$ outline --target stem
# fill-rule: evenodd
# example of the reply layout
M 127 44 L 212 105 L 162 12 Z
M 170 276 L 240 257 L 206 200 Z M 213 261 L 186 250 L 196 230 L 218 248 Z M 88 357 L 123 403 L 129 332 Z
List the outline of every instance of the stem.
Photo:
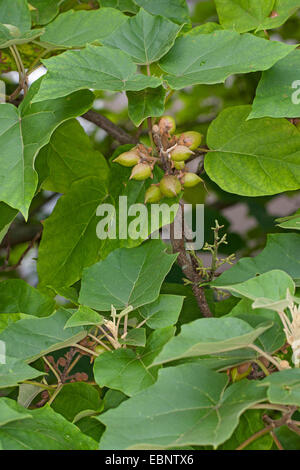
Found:
M 39 54 L 39 55 L 34 61 L 30 67 L 27 72 L 27 76 L 29 76 L 34 70 L 40 66 L 40 60 L 52 50 L 50 49 L 46 49 Z
M 234 450 L 242 450 L 254 441 L 260 437 L 265 436 L 263 435 L 270 433 L 268 432 L 272 431 L 273 427 L 270 423 L 269 426 L 266 427 L 257 432 L 247 439 L 240 445 Z
M 69 377 L 68 376 L 71 371 L 79 361 L 82 357 L 81 353 L 80 355 L 79 353 L 78 355 L 70 365 L 64 374 L 65 377 Z
M 57 379 L 59 385 L 60 383 L 61 385 L 61 378 L 57 371 L 56 370 L 53 366 L 47 359 L 44 355 L 43 358 L 43 359 L 49 368 L 53 373 Z
M 63 384 L 59 384 L 58 386 L 51 397 L 50 398 L 48 402 L 49 405 L 51 405 L 53 401 L 54 401 L 56 397 L 60 392 L 63 386 Z
M 87 335 L 89 336 L 98 343 L 103 346 L 106 350 L 111 351 L 111 349 L 103 342 L 95 336 L 91 334 Z
M 137 144 L 138 140 L 126 132 L 121 128 L 112 122 L 104 116 L 94 111 L 91 110 L 86 113 L 82 115 L 83 118 L 93 123 L 104 130 L 116 140 L 121 144 Z
M 23 64 L 22 59 L 16 46 L 14 45 L 13 45 L 9 47 L 16 63 L 18 69 L 19 75 L 19 80 L 20 84 L 24 91 L 25 96 L 28 90 L 28 84 L 27 77 L 24 65 Z
M 292 431 L 299 436 L 300 436 L 300 429 L 292 422 L 288 422 L 290 423 L 287 423 L 288 428 Z
M 263 363 L 258 359 L 257 358 L 254 362 L 257 364 L 267 377 L 268 375 L 269 377 L 270 373 Z
M 274 365 L 275 365 L 278 370 L 281 371 L 282 369 L 278 362 L 270 355 L 266 353 L 258 347 L 256 345 L 252 344 L 248 346 L 248 347 L 254 350 L 259 353 L 259 355 L 264 357 L 270 362 Z
M 145 319 L 136 326 L 135 329 L 137 329 L 141 327 L 147 322 L 148 318 Z
M 270 433 L 279 451 L 280 450 L 284 450 L 284 449 L 277 437 L 275 433 L 273 431 Z
M 28 380 L 25 380 L 21 383 L 23 384 L 27 384 L 36 386 L 46 390 L 54 390 L 52 389 L 57 387 L 54 385 L 46 385 L 39 382 L 32 381 Z
M 287 413 L 289 410 L 289 408 L 284 406 L 285 405 L 268 404 L 264 404 L 264 403 L 262 404 L 258 404 L 251 406 L 251 409 L 268 409 L 278 411 L 282 411 L 280 412 Z
M 124 326 L 122 338 L 124 338 L 122 339 L 126 338 L 128 329 L 128 314 L 126 314 L 124 318 Z M 124 348 L 126 349 L 126 344 L 124 344 L 123 347 Z
M 93 355 L 97 357 L 100 355 L 98 354 L 94 351 L 84 347 L 85 346 L 83 346 L 79 344 L 75 344 L 73 345 L 72 346 L 78 349 L 80 349 L 85 352 L 89 354 Z
M 99 326 L 99 329 L 104 335 L 112 345 L 114 349 L 119 349 L 121 347 L 119 343 L 114 338 L 108 334 Z
M 272 425 L 268 425 L 268 426 L 257 432 L 250 437 L 246 440 L 239 446 L 235 449 L 238 450 L 242 450 L 254 441 L 263 436 L 271 432 L 273 428 L 273 426 Z

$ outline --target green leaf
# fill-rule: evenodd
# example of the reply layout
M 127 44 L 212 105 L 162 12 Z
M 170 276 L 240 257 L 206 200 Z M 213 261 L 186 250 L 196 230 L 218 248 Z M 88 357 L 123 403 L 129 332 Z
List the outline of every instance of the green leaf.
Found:
M 268 234 L 267 243 L 265 248 L 260 254 L 253 258 L 243 258 L 237 262 L 237 264 L 225 272 L 211 284 L 214 287 L 219 287 L 231 284 L 237 284 L 243 282 L 260 274 L 276 269 L 282 270 L 289 274 L 295 280 L 300 279 L 300 235 L 292 233 L 285 233 L 281 234 Z
M 41 29 L 37 29 L 30 31 L 31 27 L 31 17 L 27 2 L 26 0 L 10 0 L 9 4 L 7 0 L 0 0 L 0 48 L 6 48 L 10 46 L 29 42 L 41 35 L 44 31 Z
M 246 322 L 252 327 L 257 329 L 261 324 L 265 324 L 269 321 L 273 322 L 272 326 L 257 338 L 255 344 L 261 348 L 262 350 L 272 354 L 277 351 L 286 343 L 286 339 L 279 316 L 276 312 L 265 309 L 253 309 L 251 300 L 245 298 L 240 301 L 238 305 L 241 305 L 239 310 L 236 306 L 229 316 L 237 317 Z
M 45 3 L 45 0 L 30 0 L 30 4 L 35 8 L 31 13 L 31 16 L 34 23 L 40 25 L 44 25 L 48 23 L 56 17 L 59 12 L 59 6 L 60 0 L 47 0 Z
M 223 290 L 227 290 L 237 297 L 243 297 L 248 298 L 254 301 L 253 308 L 260 307 L 272 309 L 272 305 L 277 302 L 287 299 L 287 292 L 294 295 L 295 289 L 295 284 L 293 280 L 286 272 L 279 270 L 273 270 L 252 278 L 240 283 L 236 283 L 232 285 L 224 285 L 221 287 L 214 286 Z M 290 303 L 290 299 L 288 299 L 286 304 Z
M 179 315 L 182 309 L 183 303 L 185 297 L 177 295 L 171 295 L 161 294 L 154 302 L 143 306 L 138 309 L 139 314 L 145 319 L 147 319 L 146 323 L 148 327 L 153 329 L 162 328 L 176 324 L 178 320 Z
M 44 375 L 44 373 L 31 367 L 23 361 L 19 359 L 10 358 L 6 357 L 6 364 L 0 364 L 0 389 L 4 388 L 17 386 L 20 383 L 25 380 L 33 379 Z
M 96 358 L 94 368 L 94 374 L 96 382 L 102 387 L 107 387 L 121 391 L 127 395 L 131 396 L 148 387 L 156 381 L 159 367 L 155 367 L 148 370 L 148 367 L 159 353 L 163 347 L 173 336 L 175 332 L 175 327 L 169 327 L 156 330 L 147 338 L 147 343 L 145 348 L 139 348 L 135 351 L 131 349 L 119 349 L 109 352 L 105 352 Z
M 130 305 L 136 308 L 154 301 L 158 297 L 160 288 L 165 277 L 171 268 L 177 257 L 177 254 L 173 255 L 166 253 L 166 246 L 161 240 L 151 240 L 136 248 L 129 249 L 123 248 L 114 251 L 104 260 L 84 270 L 83 275 L 79 301 L 83 304 L 101 311 L 109 311 L 112 304 L 117 309 L 122 309 Z
M 153 365 L 162 364 L 179 359 L 209 355 L 248 347 L 251 344 L 263 333 L 272 326 L 272 323 L 265 323 L 257 328 L 253 328 L 248 324 L 242 320 L 236 318 L 224 317 L 222 318 L 212 318 L 196 320 L 188 324 L 183 325 L 180 333 L 169 342 L 155 360 Z
M 300 189 L 300 134 L 296 127 L 285 119 L 275 119 L 267 118 L 247 121 L 251 106 L 237 106 L 223 110 L 209 127 L 207 139 L 208 145 L 211 150 L 205 157 L 205 169 L 209 177 L 219 185 L 225 191 L 246 196 L 254 196 L 271 195 L 286 191 Z
M 6 0 L 0 0 L 0 23 L 7 25 L 13 25 L 17 27 L 21 32 L 29 31 L 31 27 L 31 19 L 30 12 L 28 6 L 27 0 L 9 0 L 9 2 Z
M 276 222 L 280 222 L 277 225 L 282 228 L 287 229 L 296 230 L 300 230 L 300 211 L 299 209 L 296 213 L 291 216 L 283 218 L 276 219 Z
M 13 26 L 0 24 L 0 49 L 7 48 L 13 45 L 19 45 L 27 43 L 32 41 L 37 38 L 43 33 L 43 29 L 37 29 L 21 33 L 20 31 Z
M 40 84 L 40 80 L 32 86 L 21 106 L 17 108 L 10 104 L 0 104 L 0 146 L 2 150 L 0 154 L 0 200 L 21 211 L 25 218 L 27 218 L 29 207 L 37 186 L 37 175 L 34 169 L 34 161 L 40 149 L 48 143 L 53 132 L 62 122 L 82 114 L 90 108 L 93 101 L 93 94 L 89 91 L 83 91 L 73 94 L 67 98 L 47 101 L 33 105 L 31 101 Z
M 76 417 L 88 411 L 94 413 L 101 410 L 102 404 L 98 390 L 91 385 L 81 382 L 65 384 L 50 406 L 57 412 L 69 421 L 76 422 Z
M 43 235 L 39 250 L 39 255 L 37 267 L 41 285 L 57 287 L 64 286 L 69 286 L 77 281 L 80 277 L 83 267 L 93 263 L 98 257 L 98 253 L 102 242 L 97 238 L 96 229 L 97 223 L 96 214 L 96 210 L 99 205 L 104 202 L 107 197 L 107 188 L 102 181 L 97 178 L 89 177 L 74 183 L 70 191 L 57 202 L 55 209 L 51 216 L 45 221 Z
M 133 61 L 138 64 L 150 64 L 157 61 L 168 52 L 173 45 L 176 37 L 179 32 L 181 27 L 166 19 L 160 16 L 154 16 L 141 9 L 137 15 L 129 19 L 117 29 L 118 30 L 103 40 L 104 45 L 105 44 L 122 50 L 132 57 Z
M 98 178 L 104 182 L 108 179 L 109 171 L 106 160 L 102 154 L 94 149 L 89 138 L 77 120 L 69 120 L 60 126 L 52 136 L 49 144 L 42 149 L 37 158 L 40 164 L 48 164 L 49 175 L 43 183 L 43 188 L 54 192 L 65 193 L 69 190 L 72 183 L 79 179 L 91 176 Z
M 25 410 L 20 413 L 18 410 L 17 406 L 15 405 L 13 401 L 6 398 L 0 400 L 0 411 L 1 409 L 0 416 L 0 425 L 1 427 L 6 425 L 7 424 L 16 420 L 26 419 L 31 418 L 31 417 L 30 413 L 26 413 L 26 411 Z M 22 409 L 21 406 L 20 409 Z
M 125 338 L 120 340 L 120 344 L 125 344 L 136 347 L 139 346 L 144 347 L 146 343 L 146 333 L 145 328 L 140 328 L 134 329 L 133 327 L 127 334 Z
M 240 415 L 249 407 L 265 399 L 265 387 L 258 387 L 255 382 L 242 381 L 231 386 L 225 390 L 228 380 L 225 374 L 220 374 L 209 370 L 198 364 L 186 364 L 161 370 L 156 384 L 121 404 L 117 409 L 110 410 L 97 418 L 108 427 L 99 444 L 102 450 L 115 449 L 163 449 L 193 445 L 212 445 L 216 448 L 230 437 L 238 424 Z M 128 434 L 128 426 L 132 430 Z
M 180 89 L 190 85 L 201 84 L 211 84 L 224 82 L 226 78 L 233 74 L 254 72 L 269 69 L 273 65 L 292 51 L 295 47 L 278 42 L 265 40 L 254 36 L 250 34 L 239 35 L 236 31 L 215 31 L 209 34 L 190 35 L 188 34 L 177 39 L 174 46 L 169 52 L 160 62 L 161 68 L 168 74 L 165 78 L 172 89 Z
M 122 247 L 131 247 L 139 245 L 151 232 L 145 229 L 136 240 L 128 235 L 118 238 L 121 228 L 118 221 L 122 207 L 118 196 L 126 196 L 128 206 L 137 203 L 144 203 L 145 192 L 151 180 L 138 182 L 133 180 L 129 181 L 130 169 L 114 164 L 109 185 L 105 184 L 97 178 L 86 178 L 74 183 L 69 191 L 58 202 L 52 214 L 45 222 L 42 241 L 39 248 L 38 271 L 41 285 L 50 286 L 56 289 L 71 285 L 80 279 L 83 268 L 97 262 L 100 258 L 104 258 L 113 250 Z M 96 228 L 101 221 L 97 215 L 97 208 L 101 203 L 108 204 L 115 208 L 115 215 L 116 229 L 116 237 L 98 239 Z M 156 228 L 149 224 L 154 231 L 164 224 L 171 222 L 169 217 L 167 221 L 161 220 Z M 128 217 L 127 221 L 129 226 L 133 217 Z M 149 210 L 148 215 L 151 223 L 151 214 Z M 153 182 L 157 182 L 155 176 Z
M 78 309 L 70 318 L 66 323 L 64 328 L 67 328 L 88 325 L 100 325 L 102 324 L 104 319 L 103 318 L 99 313 L 93 310 L 88 307 L 81 305 Z
M 116 9 L 110 8 L 102 8 L 98 10 L 84 11 L 77 11 L 71 10 L 61 14 L 51 23 L 47 26 L 45 32 L 41 38 L 42 41 L 58 47 L 65 48 L 82 47 L 89 43 L 101 43 L 108 36 L 112 33 L 116 34 L 120 27 L 126 20 L 126 16 Z
M 11 324 L 1 333 L 0 338 L 6 345 L 6 355 L 8 359 L 12 358 L 25 360 L 31 362 L 45 354 L 55 351 L 74 344 L 82 339 L 86 336 L 86 332 L 81 328 L 72 328 L 64 329 L 65 324 L 70 316 L 69 312 L 62 308 L 51 316 L 44 318 L 33 318 L 23 319 Z
M 10 225 L 16 216 L 18 212 L 18 211 L 3 203 L 0 203 L 0 244 L 8 231 Z
M 135 2 L 134 0 L 98 0 L 98 4 L 99 3 L 101 7 L 110 7 L 119 9 L 119 10 L 131 13 L 135 13 L 134 14 L 138 12 L 139 8 Z
M 160 15 L 169 19 L 176 23 L 181 24 L 185 23 L 190 21 L 189 16 L 189 12 L 186 0 L 134 0 L 136 4 L 143 8 L 150 13 L 156 15 Z
M 277 28 L 286 22 L 289 17 L 295 13 L 300 6 L 300 0 L 275 0 L 273 11 L 278 15 L 276 16 L 267 18 L 261 26 L 260 30 Z
M 275 373 L 265 378 L 261 383 L 261 386 L 268 385 L 268 389 L 267 393 L 269 401 L 273 403 L 285 405 L 289 405 L 300 406 L 300 370 L 296 368 L 282 371 Z
M 128 55 L 122 51 L 107 47 L 101 47 L 89 45 L 85 49 L 78 51 L 68 51 L 55 57 L 42 61 L 48 70 L 48 72 L 43 79 L 40 90 L 33 100 L 36 102 L 65 96 L 75 91 L 90 88 L 97 90 L 120 91 L 138 91 L 148 87 L 157 88 L 161 83 L 161 79 L 156 77 L 150 77 L 136 73 L 136 66 Z
M 218 15 L 220 22 L 225 29 L 233 29 L 238 32 L 243 33 L 255 29 L 265 29 L 260 27 L 272 12 L 275 0 L 215 0 Z
M 256 96 L 254 100 L 252 110 L 248 119 L 259 118 L 267 116 L 276 118 L 283 117 L 296 118 L 300 115 L 299 108 L 299 76 L 297 72 L 300 56 L 300 50 L 295 50 L 286 57 L 282 59 L 271 68 L 263 73 L 262 77 L 256 90 Z
M 237 447 L 243 443 L 254 434 L 264 429 L 265 427 L 262 417 L 263 417 L 262 411 L 258 410 L 247 410 L 240 418 L 239 424 L 231 438 L 218 448 L 218 450 L 236 450 Z M 243 449 L 246 450 L 271 450 L 273 443 L 273 439 L 270 434 L 266 434 L 252 442 Z
M 7 313 L 7 314 L 20 313 L 41 317 L 46 317 L 53 313 L 55 308 L 55 301 L 38 290 L 32 287 L 23 280 L 21 279 L 12 279 L 8 280 L 5 280 L 0 283 L 0 314 Z
M 55 412 L 48 406 L 35 410 L 27 410 L 8 398 L 1 398 L 0 402 L 1 410 L 6 405 L 5 411 L 10 421 L 0 427 L 0 444 L 3 450 L 95 450 L 97 445 L 95 441 L 81 432 L 76 426 L 70 423 L 59 414 Z
M 164 114 L 166 92 L 164 88 L 161 86 L 157 88 L 146 88 L 145 90 L 134 92 L 135 91 L 127 92 L 128 102 L 128 114 L 133 123 L 138 127 L 147 117 L 159 117 Z
M 274 430 L 274 432 L 285 450 L 300 450 L 300 436 L 295 433 L 292 431 L 286 426 L 282 426 Z
M 30 384 L 25 383 L 19 385 L 19 389 L 17 403 L 26 408 L 29 408 L 32 402 L 41 392 L 41 388 L 38 386 Z

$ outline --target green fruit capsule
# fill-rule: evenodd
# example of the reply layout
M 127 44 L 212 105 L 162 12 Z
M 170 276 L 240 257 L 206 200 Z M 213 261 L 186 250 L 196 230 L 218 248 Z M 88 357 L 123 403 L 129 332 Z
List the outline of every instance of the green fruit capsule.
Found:
M 161 200 L 163 196 L 159 187 L 155 185 L 151 185 L 147 190 L 145 194 L 145 204 L 148 203 L 155 203 L 160 201 Z
M 95 352 L 100 355 L 101 354 L 102 354 L 107 351 L 101 344 L 98 344 L 94 349 Z
M 181 134 L 179 142 L 186 146 L 191 150 L 195 150 L 196 149 L 200 146 L 202 139 L 202 134 L 198 132 L 194 131 L 189 131 L 182 134 Z
M 185 167 L 185 163 L 184 161 L 180 161 L 178 162 L 174 162 L 174 165 L 175 169 L 179 170 L 183 170 Z
M 138 181 L 142 181 L 147 179 L 148 178 L 152 175 L 151 167 L 146 163 L 140 163 L 133 167 L 130 178 Z
M 123 166 L 128 167 L 132 167 L 136 165 L 140 162 L 140 158 L 136 150 L 132 149 L 132 150 L 125 152 L 121 154 L 115 159 L 112 161 L 118 163 Z
M 184 188 L 190 188 L 195 186 L 201 182 L 203 182 L 203 181 L 199 176 L 194 173 L 190 172 L 186 173 L 185 173 L 182 179 L 182 181 Z
M 161 118 L 159 122 L 159 128 L 162 133 L 167 132 L 168 132 L 171 134 L 173 134 L 175 132 L 176 128 L 176 124 L 174 118 L 171 116 L 165 116 Z
M 174 161 L 178 162 L 182 161 L 186 161 L 193 153 L 188 147 L 181 145 L 179 145 L 175 147 L 175 148 L 171 153 L 171 159 Z
M 177 196 L 181 191 L 181 184 L 177 177 L 172 175 L 165 175 L 160 182 L 160 190 L 163 195 L 169 198 L 171 198 Z

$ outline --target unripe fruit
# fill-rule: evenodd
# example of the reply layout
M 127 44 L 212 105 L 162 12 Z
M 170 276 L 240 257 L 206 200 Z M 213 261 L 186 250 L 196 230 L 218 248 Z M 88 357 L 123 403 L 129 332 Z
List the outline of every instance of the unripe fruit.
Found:
M 135 179 L 133 180 L 141 181 L 145 180 L 151 176 L 152 174 L 151 167 L 146 163 L 140 163 L 137 165 L 133 167 L 131 174 L 130 179 Z
M 195 186 L 201 182 L 203 182 L 203 181 L 199 176 L 194 173 L 188 172 L 189 173 L 185 173 L 182 179 L 183 186 L 186 188 L 191 188 Z
M 232 382 L 237 382 L 243 379 L 244 378 L 248 377 L 248 376 L 252 371 L 252 367 L 251 363 L 246 363 L 240 366 L 236 367 L 235 367 L 230 370 L 231 374 Z
M 176 128 L 176 124 L 174 118 L 171 116 L 165 116 L 161 118 L 159 122 L 159 129 L 161 132 L 162 133 L 168 132 L 171 134 L 173 134 L 175 132 Z
M 175 147 L 175 148 L 171 153 L 171 159 L 174 161 L 186 161 L 193 153 L 188 147 L 181 145 L 179 145 Z
M 179 143 L 186 146 L 191 150 L 193 150 L 197 149 L 200 145 L 202 140 L 202 136 L 203 135 L 198 132 L 194 131 L 189 131 L 182 134 L 179 139 Z
M 136 150 L 134 149 L 133 149 L 119 155 L 115 160 L 114 158 L 113 162 L 119 163 L 121 165 L 127 167 L 132 167 L 138 164 L 140 160 L 140 158 Z
M 161 200 L 163 196 L 159 187 L 155 185 L 151 185 L 147 190 L 145 194 L 145 204 L 148 203 L 155 203 L 160 201 Z
M 163 195 L 169 198 L 171 198 L 177 196 L 181 191 L 181 184 L 177 177 L 172 175 L 165 175 L 160 182 L 160 190 Z
M 95 352 L 100 355 L 101 354 L 102 354 L 107 351 L 101 344 L 97 344 L 95 348 L 94 349 Z
M 184 161 L 180 161 L 178 162 L 174 162 L 174 165 L 175 169 L 179 170 L 183 170 L 185 166 L 185 162 Z

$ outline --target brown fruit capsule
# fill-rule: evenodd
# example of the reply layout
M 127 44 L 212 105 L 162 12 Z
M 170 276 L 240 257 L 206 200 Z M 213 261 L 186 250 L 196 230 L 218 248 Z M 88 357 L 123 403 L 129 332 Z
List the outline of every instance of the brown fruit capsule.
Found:
M 181 191 L 181 184 L 177 177 L 172 175 L 165 175 L 160 182 L 160 190 L 163 195 L 169 198 L 171 198 L 177 196 Z
M 159 129 L 161 133 L 163 133 L 167 132 L 171 134 L 172 134 L 175 132 L 176 128 L 176 124 L 174 118 L 171 116 L 165 116 L 161 118 L 159 122 Z
M 174 161 L 178 162 L 183 161 L 185 161 L 195 152 L 191 151 L 188 147 L 181 145 L 179 145 L 175 147 L 175 148 L 171 153 L 171 159 Z
M 133 167 L 131 174 L 130 179 L 135 179 L 133 180 L 141 181 L 145 180 L 151 176 L 152 176 L 152 174 L 151 167 L 146 163 L 140 163 L 137 165 Z
M 132 149 L 119 155 L 118 157 L 113 160 L 113 162 L 119 163 L 121 165 L 127 167 L 132 167 L 136 165 L 140 162 L 140 158 L 136 150 Z
M 182 134 L 181 135 L 179 139 L 179 143 L 182 145 L 187 146 L 190 150 L 194 150 L 198 148 L 200 145 L 202 140 L 202 136 L 203 135 L 198 132 L 194 131 L 189 131 Z

